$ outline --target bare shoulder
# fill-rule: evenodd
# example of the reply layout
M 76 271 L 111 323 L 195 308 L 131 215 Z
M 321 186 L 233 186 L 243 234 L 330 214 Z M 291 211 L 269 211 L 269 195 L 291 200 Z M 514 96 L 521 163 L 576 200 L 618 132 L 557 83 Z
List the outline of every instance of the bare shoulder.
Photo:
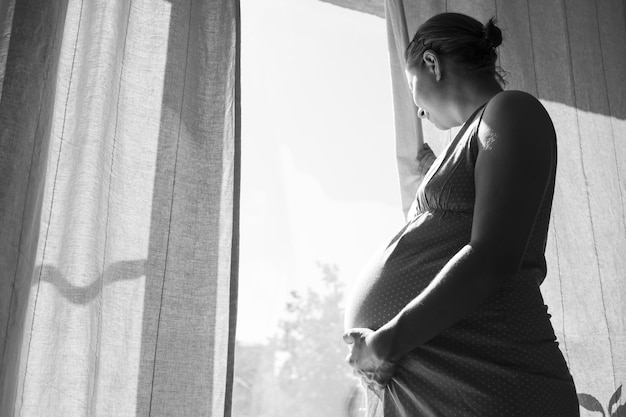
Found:
M 490 100 L 485 109 L 478 135 L 480 148 L 488 148 L 497 141 L 506 143 L 519 141 L 546 149 L 554 143 L 556 136 L 551 119 L 541 102 L 532 95 L 526 92 L 513 90 L 500 92 Z
M 492 266 L 501 274 L 516 274 L 522 260 L 549 182 L 554 178 L 556 163 L 555 135 L 550 118 L 540 102 L 530 94 L 514 91 L 500 92 L 490 100 L 485 109 L 478 133 L 478 138 L 483 147 L 479 149 L 474 171 L 476 193 L 472 231 L 472 245 L 485 250 L 493 260 Z

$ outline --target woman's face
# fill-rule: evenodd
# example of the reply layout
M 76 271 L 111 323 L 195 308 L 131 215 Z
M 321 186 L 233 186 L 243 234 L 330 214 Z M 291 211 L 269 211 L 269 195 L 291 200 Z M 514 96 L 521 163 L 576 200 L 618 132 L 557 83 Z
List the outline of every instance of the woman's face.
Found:
M 442 92 L 437 80 L 437 76 L 430 66 L 420 65 L 416 67 L 406 67 L 405 72 L 413 100 L 418 109 L 418 116 L 422 119 L 427 119 L 438 128 L 444 130 L 450 128 L 449 123 L 445 122 L 445 115 L 442 111 L 446 108 L 443 102 Z

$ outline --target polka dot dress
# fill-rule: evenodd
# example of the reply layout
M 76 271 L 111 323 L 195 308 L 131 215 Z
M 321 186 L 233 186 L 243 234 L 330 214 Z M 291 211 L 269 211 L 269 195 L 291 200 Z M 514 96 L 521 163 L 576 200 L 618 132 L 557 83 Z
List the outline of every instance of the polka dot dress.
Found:
M 554 185 L 554 174 L 546 193 L 519 272 L 468 316 L 404 357 L 395 375 L 382 393 L 368 391 L 368 417 L 543 417 L 570 417 L 580 415 L 574 383 L 557 343 L 547 310 L 538 287 L 546 274 L 545 249 Z M 396 315 L 404 306 L 424 289 L 447 262 L 470 241 L 474 200 L 474 166 L 478 153 L 476 135 L 484 107 L 480 107 L 469 119 L 456 137 L 433 163 L 417 193 L 416 214 L 373 258 L 365 269 L 351 295 L 346 311 L 346 327 L 366 327 L 377 329 Z

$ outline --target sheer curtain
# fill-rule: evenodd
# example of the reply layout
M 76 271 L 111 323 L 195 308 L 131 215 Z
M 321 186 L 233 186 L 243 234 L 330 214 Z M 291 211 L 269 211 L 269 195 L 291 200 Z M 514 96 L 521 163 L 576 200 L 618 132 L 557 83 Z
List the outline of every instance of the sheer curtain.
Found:
M 525 90 L 539 97 L 553 119 L 558 136 L 559 154 L 556 190 L 547 251 L 548 273 L 542 289 L 560 345 L 577 385 L 582 415 L 622 416 L 626 413 L 625 398 L 621 398 L 622 385 L 626 382 L 626 336 L 624 331 L 626 316 L 626 214 L 625 207 L 626 185 L 626 51 L 626 3 L 619 0 L 566 0 L 554 1 L 532 0 L 520 1 L 492 0 L 420 1 L 386 0 L 386 7 L 393 86 L 397 150 L 403 209 L 407 213 L 421 178 L 414 163 L 420 141 L 426 140 L 438 152 L 450 136 L 417 119 L 406 85 L 402 53 L 418 26 L 432 15 L 447 11 L 468 14 L 484 22 L 494 15 L 503 31 L 504 42 L 500 49 L 499 65 L 509 72 L 507 89 Z
M 238 232 L 240 110 L 239 65 L 239 0 L 128 0 L 120 1 L 64 0 L 0 0 L 0 77 L 2 81 L 0 109 L 0 416 L 229 416 L 236 312 Z

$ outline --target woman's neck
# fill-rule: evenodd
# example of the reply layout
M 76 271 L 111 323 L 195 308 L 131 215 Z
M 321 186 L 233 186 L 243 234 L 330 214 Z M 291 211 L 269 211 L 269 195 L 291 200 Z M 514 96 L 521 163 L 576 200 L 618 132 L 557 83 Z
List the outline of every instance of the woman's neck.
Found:
M 470 78 L 465 77 L 459 79 L 457 84 L 453 90 L 453 98 L 452 102 L 454 103 L 452 110 L 455 120 L 461 125 L 466 122 L 469 117 L 482 105 L 488 101 L 494 96 L 503 90 L 495 78 L 483 76 L 478 76 Z

